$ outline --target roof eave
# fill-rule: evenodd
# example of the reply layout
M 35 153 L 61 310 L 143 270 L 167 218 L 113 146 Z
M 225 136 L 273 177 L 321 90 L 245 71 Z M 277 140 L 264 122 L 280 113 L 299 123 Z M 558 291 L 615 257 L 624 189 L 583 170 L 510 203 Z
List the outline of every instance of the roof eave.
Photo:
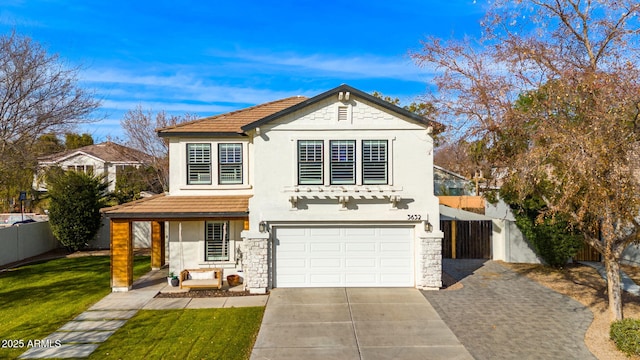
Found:
M 112 212 L 114 213 L 106 212 L 103 213 L 106 217 L 114 219 L 192 219 L 215 218 L 243 218 L 248 216 L 249 212 L 195 212 L 191 213 L 177 212 Z
M 162 138 L 177 137 L 188 137 L 192 138 L 205 137 L 246 137 L 247 135 L 246 133 L 236 132 L 219 132 L 197 131 L 190 131 L 186 132 L 178 131 L 168 131 L 166 132 L 158 131 L 158 136 Z
M 309 99 L 256 121 L 241 127 L 242 131 L 247 132 L 281 117 L 294 112 L 305 107 L 323 100 L 340 92 L 349 92 L 354 95 L 376 104 L 389 110 L 400 114 L 411 119 L 416 122 L 426 126 L 433 126 L 438 124 L 437 122 L 425 119 L 424 117 L 390 103 L 382 99 L 378 98 L 345 84 L 343 84 L 335 88 L 327 91 Z

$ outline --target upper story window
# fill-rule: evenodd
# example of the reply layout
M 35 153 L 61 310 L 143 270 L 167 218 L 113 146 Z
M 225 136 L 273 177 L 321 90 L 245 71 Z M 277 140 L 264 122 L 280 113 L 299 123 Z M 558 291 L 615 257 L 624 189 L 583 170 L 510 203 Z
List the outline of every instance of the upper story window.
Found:
M 237 143 L 235 144 L 218 144 L 219 170 L 219 184 L 242 184 L 243 181 L 242 176 L 242 144 Z
M 355 184 L 356 165 L 355 160 L 355 140 L 331 140 L 330 145 L 331 151 L 330 168 L 331 184 L 342 185 L 351 185 Z
M 298 140 L 298 183 L 301 185 L 317 185 L 323 183 L 323 140 Z
M 190 144 L 187 144 L 187 183 L 195 185 L 210 184 L 212 183 L 211 168 L 211 144 L 194 143 Z
M 362 178 L 363 184 L 388 184 L 388 161 L 387 140 L 362 140 Z
M 388 185 L 390 181 L 390 152 L 388 140 L 332 140 L 328 141 L 322 140 L 297 140 L 297 173 L 298 185 L 322 185 L 328 183 L 332 185 Z M 325 160 L 325 144 L 328 144 L 327 155 Z M 325 177 L 325 166 L 328 170 L 328 176 Z M 356 153 L 362 153 L 356 157 Z

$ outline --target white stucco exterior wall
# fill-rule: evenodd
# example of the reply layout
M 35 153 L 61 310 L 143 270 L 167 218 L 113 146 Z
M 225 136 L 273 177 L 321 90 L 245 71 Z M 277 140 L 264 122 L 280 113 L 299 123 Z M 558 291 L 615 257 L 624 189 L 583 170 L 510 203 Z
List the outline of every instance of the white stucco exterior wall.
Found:
M 240 245 L 241 238 L 240 236 L 243 226 L 243 221 L 239 220 L 231 220 L 229 223 L 229 261 L 205 261 L 205 221 L 173 221 L 169 222 L 169 270 L 177 274 L 184 269 L 192 269 L 216 267 L 224 269 L 224 276 L 238 273 L 238 270 L 242 270 L 239 261 L 236 261 L 239 254 L 237 249 Z
M 340 101 L 332 96 L 249 131 L 248 136 L 210 137 L 169 137 L 170 179 L 169 196 L 206 196 L 253 195 L 249 200 L 249 229 L 244 232 L 242 220 L 235 223 L 230 245 L 234 250 L 242 248 L 243 258 L 238 264 L 217 264 L 204 262 L 204 221 L 169 222 L 169 271 L 178 272 L 182 269 L 226 265 L 225 276 L 244 267 L 245 285 L 254 292 L 262 292 L 272 284 L 273 268 L 273 240 L 268 233 L 258 233 L 259 223 L 264 220 L 270 226 L 289 225 L 308 226 L 331 225 L 337 226 L 368 225 L 374 226 L 387 225 L 412 227 L 414 236 L 415 262 L 415 287 L 436 288 L 441 287 L 441 239 L 443 235 L 439 228 L 439 202 L 433 190 L 433 138 L 425 125 L 360 98 L 353 96 L 347 101 Z M 324 185 L 298 186 L 297 171 L 297 140 L 324 140 Z M 330 140 L 354 140 L 356 144 L 356 185 L 330 185 L 329 164 Z M 388 145 L 388 185 L 362 185 L 362 140 L 386 140 Z M 241 143 L 243 147 L 243 183 L 234 185 L 218 185 L 218 143 Z M 212 185 L 187 185 L 187 147 L 189 143 L 211 143 L 212 173 Z M 338 108 L 342 106 L 347 106 L 347 118 L 338 120 Z M 433 227 L 431 232 L 424 232 L 427 221 Z
M 253 191 L 254 195 L 250 200 L 250 209 L 255 209 L 258 213 L 251 212 L 250 229 L 256 229 L 261 220 L 285 222 L 316 221 L 391 221 L 405 223 L 416 223 L 429 220 L 437 232 L 439 225 L 438 200 L 433 193 L 433 140 L 424 127 L 399 118 L 363 101 L 350 101 L 353 121 L 341 123 L 336 119 L 337 107 L 343 104 L 332 98 L 321 102 L 312 108 L 305 108 L 303 112 L 291 114 L 276 123 L 261 127 L 261 135 L 254 138 L 253 167 L 260 167 L 260 171 L 254 171 Z M 329 140 L 356 140 L 356 163 L 361 163 L 361 154 L 357 149 L 362 140 L 387 140 L 390 152 L 389 167 L 389 185 L 362 185 L 360 178 L 355 185 L 329 185 L 328 162 L 325 160 L 325 185 L 302 185 L 298 187 L 312 190 L 312 194 L 306 199 L 304 191 L 296 193 L 293 189 L 297 184 L 297 140 L 325 140 L 325 157 L 328 156 Z M 339 194 L 351 197 L 344 211 L 337 200 L 333 198 Z M 391 203 L 385 196 L 399 195 L 401 199 L 397 207 L 393 208 Z M 294 208 L 289 201 L 291 196 L 299 196 L 298 206 Z M 420 220 L 410 220 L 410 215 L 418 215 Z M 344 193 L 331 190 L 346 188 Z M 316 196 L 327 198 L 318 200 Z M 317 192 L 321 189 L 326 195 Z
M 259 135 L 254 132 L 250 169 L 252 176 L 253 196 L 250 200 L 250 228 L 255 234 L 261 221 L 267 221 L 270 226 L 287 225 L 311 226 L 316 225 L 401 225 L 414 227 L 414 246 L 416 255 L 415 286 L 425 288 L 439 288 L 441 284 L 441 233 L 439 227 L 439 203 L 433 192 L 433 140 L 425 127 L 411 122 L 375 105 L 359 99 L 353 99 L 346 104 L 349 108 L 348 120 L 337 120 L 338 107 L 346 105 L 332 97 L 260 128 Z M 361 177 L 361 140 L 387 140 L 389 153 L 388 168 L 389 185 L 363 185 Z M 324 168 L 324 185 L 297 185 L 297 140 L 323 140 L 325 157 Z M 330 140 L 356 140 L 356 185 L 330 185 L 329 162 Z M 432 233 L 425 233 L 424 229 L 426 220 L 434 227 Z M 339 200 L 340 196 L 349 199 L 342 205 Z M 400 197 L 396 205 L 391 201 L 391 197 Z M 272 279 L 262 279 L 260 285 Z

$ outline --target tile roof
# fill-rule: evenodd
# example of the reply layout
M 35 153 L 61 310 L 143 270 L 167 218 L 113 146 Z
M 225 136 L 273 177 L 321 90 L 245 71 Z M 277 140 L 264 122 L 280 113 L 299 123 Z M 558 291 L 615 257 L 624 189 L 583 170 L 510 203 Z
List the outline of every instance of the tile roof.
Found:
M 111 218 L 144 219 L 196 219 L 230 217 L 244 217 L 248 215 L 249 201 L 250 196 L 246 195 L 238 196 L 169 196 L 165 194 L 160 194 L 151 197 L 107 208 L 101 210 L 104 215 Z
M 40 157 L 37 159 L 42 162 L 56 162 L 80 152 L 85 153 L 100 159 L 106 162 L 123 162 L 130 163 L 151 161 L 151 156 L 137 150 L 108 141 L 102 143 L 86 146 Z
M 220 133 L 243 134 L 242 126 L 249 124 L 307 100 L 307 98 L 302 96 L 296 96 L 274 101 L 235 111 L 180 124 L 164 128 L 158 130 L 159 136 L 169 136 L 173 134 L 196 133 Z

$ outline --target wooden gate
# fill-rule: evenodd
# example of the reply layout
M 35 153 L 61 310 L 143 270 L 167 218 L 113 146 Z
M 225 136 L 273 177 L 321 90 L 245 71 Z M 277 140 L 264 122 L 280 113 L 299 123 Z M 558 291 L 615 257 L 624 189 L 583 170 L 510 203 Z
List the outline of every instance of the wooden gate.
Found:
M 440 227 L 444 234 L 442 245 L 442 254 L 443 258 L 473 259 L 491 259 L 492 221 L 471 221 L 449 220 L 440 220 Z
M 593 261 L 597 262 L 601 261 L 601 256 L 599 252 L 598 252 L 593 248 L 585 243 L 584 242 L 582 248 L 573 258 L 574 261 Z

